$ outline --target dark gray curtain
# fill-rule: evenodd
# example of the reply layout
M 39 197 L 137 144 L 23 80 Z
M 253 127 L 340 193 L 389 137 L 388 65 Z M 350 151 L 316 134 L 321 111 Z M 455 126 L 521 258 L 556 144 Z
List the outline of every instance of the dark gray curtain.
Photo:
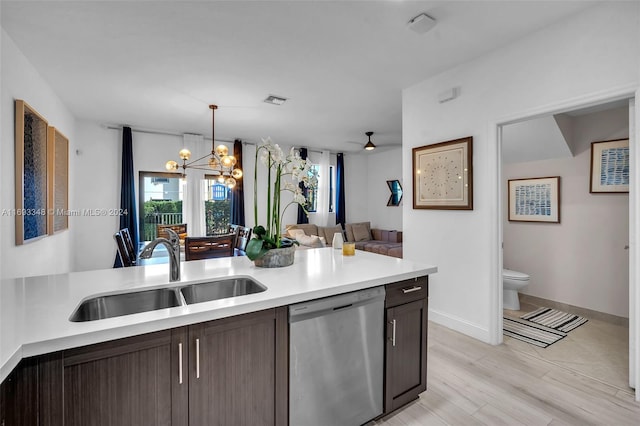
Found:
M 345 188 L 344 181 L 345 177 L 344 162 L 344 153 L 338 153 L 337 156 L 336 184 L 336 196 L 337 200 L 336 207 L 336 224 L 340 224 L 344 226 L 346 214 L 345 203 Z
M 243 182 L 244 178 L 241 178 L 237 180 L 236 186 L 231 190 L 231 224 L 245 226 L 245 217 L 244 194 Z M 234 142 L 233 154 L 237 161 L 235 168 L 238 168 L 244 172 L 242 165 L 242 142 L 237 139 Z
M 121 196 L 120 205 L 122 213 L 120 216 L 119 229 L 128 228 L 136 250 L 138 249 L 139 239 L 137 213 L 136 204 L 132 144 L 132 132 L 130 127 L 123 127 L 122 154 Z M 113 268 L 122 267 L 121 261 L 117 253 Z
M 297 223 L 300 224 L 308 223 L 308 217 L 304 210 L 303 210 L 302 206 L 298 205 Z M 307 158 L 308 152 L 306 148 L 300 148 L 299 152 L 302 159 L 306 160 Z M 308 196 L 308 191 L 300 181 L 299 186 L 305 198 Z

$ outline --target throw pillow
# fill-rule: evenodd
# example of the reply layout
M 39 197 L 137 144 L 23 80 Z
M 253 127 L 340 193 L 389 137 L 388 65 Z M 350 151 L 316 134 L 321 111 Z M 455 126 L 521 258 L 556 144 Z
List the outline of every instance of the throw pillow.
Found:
M 287 236 L 294 239 L 298 240 L 300 236 L 306 236 L 304 230 L 300 229 L 289 229 L 287 232 Z
M 326 227 L 323 229 L 325 236 L 325 237 L 329 243 L 330 244 L 332 244 L 334 235 L 335 233 L 339 233 L 343 234 L 343 238 L 344 240 L 344 236 L 342 228 L 340 225 L 337 225 L 333 227 Z
M 319 237 L 317 236 L 308 236 L 303 233 L 303 234 L 296 238 L 298 242 L 302 245 L 315 248 L 323 247 L 322 243 Z
M 368 228 L 365 224 L 354 224 L 352 229 L 353 229 L 354 238 L 356 242 L 365 241 L 371 240 L 371 237 L 370 232 Z

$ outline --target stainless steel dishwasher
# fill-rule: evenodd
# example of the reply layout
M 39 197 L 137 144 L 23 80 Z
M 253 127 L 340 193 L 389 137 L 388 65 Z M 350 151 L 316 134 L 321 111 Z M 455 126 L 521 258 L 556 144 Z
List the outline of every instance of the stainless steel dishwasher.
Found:
M 365 423 L 381 414 L 383 410 L 384 342 L 384 286 L 369 289 L 289 306 L 290 340 L 290 399 L 289 410 L 291 426 L 356 426 Z

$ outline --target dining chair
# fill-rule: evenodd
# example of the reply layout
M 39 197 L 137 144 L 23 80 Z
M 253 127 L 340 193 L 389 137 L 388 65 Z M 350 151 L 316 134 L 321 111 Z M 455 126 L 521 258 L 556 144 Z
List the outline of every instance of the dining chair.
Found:
M 234 247 L 236 255 L 242 256 L 246 255 L 246 248 L 247 244 L 251 237 L 252 229 L 248 227 L 241 226 L 237 226 L 236 234 L 235 243 Z
M 234 248 L 235 234 L 226 234 L 228 235 L 201 237 L 185 237 L 185 261 L 234 256 Z
M 180 240 L 184 240 L 187 235 L 187 226 L 186 222 L 181 224 L 156 224 L 156 234 L 158 238 L 162 237 L 163 238 L 169 239 L 169 234 L 167 233 L 167 229 L 171 229 L 179 235 Z
M 123 267 L 129 267 L 135 265 L 135 261 L 129 256 L 129 253 L 121 233 L 122 232 L 118 231 L 113 236 L 116 242 L 118 254 L 121 260 Z
M 137 262 L 137 251 L 133 243 L 130 232 L 128 228 L 124 228 L 120 230 L 123 241 L 129 257 L 135 265 Z

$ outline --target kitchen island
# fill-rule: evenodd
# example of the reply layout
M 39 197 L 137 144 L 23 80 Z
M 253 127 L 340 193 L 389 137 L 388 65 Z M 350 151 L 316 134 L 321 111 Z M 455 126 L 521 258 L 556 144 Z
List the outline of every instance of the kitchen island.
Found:
M 168 265 L 157 265 L 5 280 L 1 283 L 0 304 L 0 379 L 4 380 L 22 359 L 125 338 L 178 328 L 285 306 L 296 303 L 425 276 L 437 272 L 437 267 L 360 251 L 354 256 L 346 257 L 332 247 L 297 251 L 294 265 L 284 268 L 268 269 L 258 268 L 246 257 L 223 258 L 182 263 L 182 281 L 170 284 Z M 220 279 L 230 276 L 249 277 L 267 287 L 266 291 L 247 295 L 88 322 L 72 322 L 68 319 L 82 301 L 93 296 L 183 285 Z

